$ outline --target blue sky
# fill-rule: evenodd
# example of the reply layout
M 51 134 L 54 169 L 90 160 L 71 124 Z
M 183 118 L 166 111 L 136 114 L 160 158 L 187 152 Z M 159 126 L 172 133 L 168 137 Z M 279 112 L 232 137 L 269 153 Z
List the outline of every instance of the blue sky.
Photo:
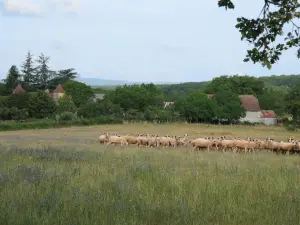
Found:
M 183 0 L 50 0 L 0 0 L 0 52 L 1 56 L 0 65 L 0 72 L 5 74 L 12 64 L 20 65 L 29 49 L 35 56 L 42 52 L 46 55 L 51 57 L 51 64 L 54 69 L 59 69 L 73 67 L 80 73 L 81 77 L 90 77 L 106 79 L 155 82 L 160 81 L 172 81 L 172 82 L 209 80 L 214 77 L 225 74 L 245 74 L 257 76 L 276 74 L 298 74 L 300 70 L 300 64 L 295 55 L 295 50 L 285 53 L 279 63 L 273 66 L 271 71 L 258 64 L 246 63 L 242 62 L 249 44 L 240 40 L 240 35 L 235 27 L 237 16 L 258 16 L 263 2 L 262 0 L 236 1 L 236 10 L 227 12 L 223 9 L 217 7 L 217 1 Z

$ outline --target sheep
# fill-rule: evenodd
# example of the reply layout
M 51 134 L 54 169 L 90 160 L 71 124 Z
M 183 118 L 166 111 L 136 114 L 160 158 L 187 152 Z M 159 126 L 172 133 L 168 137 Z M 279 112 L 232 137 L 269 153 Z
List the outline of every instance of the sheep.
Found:
M 149 147 L 163 147 L 161 148 L 170 147 L 185 147 L 191 145 L 193 150 L 202 148 L 206 148 L 209 152 L 212 148 L 216 148 L 217 151 L 221 149 L 223 152 L 228 149 L 236 151 L 237 150 L 241 150 L 247 152 L 261 150 L 266 150 L 274 152 L 291 153 L 300 153 L 300 141 L 298 141 L 293 138 L 289 138 L 285 141 L 276 141 L 271 138 L 267 138 L 264 140 L 258 140 L 250 137 L 243 139 L 237 137 L 233 138 L 229 138 L 224 136 L 218 138 L 210 136 L 201 138 L 197 138 L 193 140 L 189 141 L 186 133 L 182 139 L 180 136 L 171 136 L 171 137 L 167 135 L 159 137 L 158 135 L 153 135 L 148 134 L 146 135 L 140 134 L 137 136 L 133 136 L 129 134 L 123 136 L 117 133 L 113 135 L 106 133 L 102 133 L 98 138 L 99 144 L 106 144 L 107 147 L 110 144 L 121 144 L 121 146 L 133 144 L 137 144 L 138 146 Z
M 286 142 L 280 141 L 279 144 L 279 150 L 280 150 L 286 153 L 290 153 L 289 152 L 294 150 L 296 146 L 296 142 L 292 141 L 294 142 Z
M 132 136 L 128 134 L 125 136 L 124 137 L 127 141 L 129 145 L 132 144 L 137 144 L 137 137 Z
M 171 138 L 169 138 L 169 142 L 170 146 L 175 148 L 176 147 L 178 146 L 178 138 L 175 136 Z
M 222 146 L 222 150 L 224 153 L 227 148 L 232 148 L 230 149 L 236 148 L 236 140 L 232 140 L 224 139 L 222 140 L 218 143 L 221 148 Z
M 108 133 L 103 133 L 105 134 L 100 135 L 98 139 L 100 144 L 106 144 L 108 140 L 108 135 L 109 137 Z
M 195 140 L 191 141 L 192 147 L 193 145 L 193 150 L 202 148 L 207 148 L 207 151 L 209 151 L 212 146 L 214 142 L 214 141 L 202 138 L 196 138 L 198 139 L 193 139 Z
M 188 144 L 189 143 L 187 137 L 187 133 L 182 140 L 180 136 L 178 136 L 177 142 L 177 146 L 180 147 L 186 147 Z
M 122 147 L 124 144 L 128 146 L 128 144 L 127 140 L 123 137 L 116 136 L 112 136 L 108 137 L 108 135 L 106 135 L 108 139 L 108 141 L 106 145 L 107 147 L 110 143 L 111 144 L 115 145 L 117 143 L 121 145 Z
M 169 137 L 165 136 L 161 137 L 159 139 L 159 145 L 157 146 L 162 146 L 163 148 L 167 146 L 168 148 L 170 145 L 170 141 Z
M 157 141 L 158 135 L 154 136 L 156 135 L 152 135 L 152 136 L 148 138 L 148 147 L 157 147 Z
M 148 138 L 144 136 L 142 135 L 144 134 L 139 134 L 137 138 L 137 145 L 138 147 L 142 146 L 146 146 L 147 148 L 148 142 Z

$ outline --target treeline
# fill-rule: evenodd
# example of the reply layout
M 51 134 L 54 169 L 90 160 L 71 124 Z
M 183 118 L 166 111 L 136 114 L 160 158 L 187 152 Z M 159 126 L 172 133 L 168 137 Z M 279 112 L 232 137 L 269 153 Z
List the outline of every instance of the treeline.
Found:
M 25 61 L 21 66 L 21 74 L 14 65 L 9 71 L 7 77 L 3 82 L 4 91 L 0 98 L 0 120 L 7 120 L 51 119 L 57 121 L 72 121 L 102 117 L 109 118 L 117 118 L 116 121 L 146 121 L 162 123 L 166 122 L 179 121 L 214 123 L 237 123 L 239 119 L 245 115 L 239 96 L 247 94 L 256 96 L 260 102 L 261 109 L 273 110 L 282 117 L 292 116 L 294 124 L 298 124 L 298 104 L 296 100 L 300 98 L 297 85 L 292 88 L 282 88 L 266 86 L 262 79 L 248 76 L 221 76 L 207 83 L 203 82 L 199 88 L 192 83 L 181 84 L 182 88 L 173 104 L 166 106 L 165 102 L 169 100 L 167 95 L 161 90 L 166 86 L 158 86 L 153 84 L 131 85 L 120 86 L 111 91 L 106 91 L 104 99 L 95 99 L 95 92 L 91 87 L 74 80 L 77 73 L 72 69 L 53 71 L 45 65 L 49 57 L 40 56 L 36 61 L 37 65 L 33 66 L 32 54 L 28 53 Z M 56 102 L 49 94 L 44 91 L 47 87 L 51 92 L 60 83 L 65 90 L 65 95 Z M 27 92 L 13 95 L 12 91 L 20 82 Z M 169 87 L 169 91 L 175 98 L 176 92 Z M 97 94 L 103 90 L 96 90 Z M 7 90 L 9 95 L 3 94 Z M 210 98 L 207 94 L 213 94 Z
M 181 96 L 186 96 L 186 95 L 199 89 L 204 90 L 205 90 L 205 87 L 212 81 L 206 81 L 202 82 L 189 82 L 177 84 L 167 85 L 157 85 L 165 96 L 166 101 L 176 101 Z M 270 76 L 266 76 L 257 78 L 257 80 L 261 81 L 264 83 L 264 87 L 266 88 L 270 88 L 274 90 L 286 92 L 291 88 L 295 86 L 295 84 L 300 83 L 300 75 L 281 75 L 279 76 L 274 75 Z
M 215 86 L 219 83 L 223 84 L 224 82 L 226 83 L 230 80 L 232 86 L 234 83 L 235 92 L 242 95 L 247 94 L 251 94 L 255 96 L 259 99 L 260 103 L 262 109 L 270 110 L 271 109 L 275 111 L 279 115 L 283 115 L 285 106 L 284 99 L 289 90 L 295 86 L 295 84 L 300 83 L 300 75 L 292 75 L 288 76 L 280 75 L 282 76 L 259 77 L 259 78 L 248 76 L 222 76 L 207 82 L 190 82 L 178 84 L 166 85 L 158 85 L 159 88 L 164 95 L 166 101 L 178 101 L 180 98 L 185 97 L 189 94 L 196 91 L 200 89 L 206 93 L 211 93 L 215 90 L 210 87 Z
M 201 89 L 199 88 L 185 95 L 181 95 L 177 96 L 175 103 L 170 105 L 165 108 L 163 102 L 167 100 L 165 95 L 161 90 L 161 86 L 150 84 L 120 86 L 106 94 L 104 100 L 85 105 L 86 108 L 82 108 L 80 114 L 86 117 L 94 117 L 98 112 L 107 115 L 121 116 L 124 120 L 159 121 L 171 121 L 182 120 L 190 122 L 200 122 L 213 123 L 217 122 L 230 123 L 236 123 L 245 113 L 239 95 L 255 95 L 259 100 L 261 109 L 268 110 L 273 110 L 280 116 L 285 119 L 292 115 L 295 119 L 295 111 L 290 110 L 288 104 L 295 106 L 296 102 L 289 103 L 289 95 L 297 88 L 297 84 L 294 88 L 287 89 L 275 87 L 266 87 L 264 82 L 256 77 L 244 76 L 222 76 L 214 79 Z M 207 94 L 214 94 L 210 99 Z M 297 96 L 295 91 L 291 96 Z
M 78 75 L 74 68 L 64 69 L 56 71 L 52 70 L 49 66 L 50 58 L 42 54 L 35 59 L 32 54 L 28 51 L 26 58 L 19 69 L 16 65 L 12 65 L 8 72 L 6 77 L 0 84 L 0 120 L 26 120 L 31 119 L 60 118 L 60 120 L 72 120 L 73 118 L 77 118 L 77 109 L 88 101 L 92 101 L 94 94 L 92 88 L 80 82 L 74 80 Z M 60 83 L 66 91 L 66 96 L 62 98 L 57 102 L 44 90 L 48 89 L 51 93 Z M 25 92 L 17 94 L 13 94 L 13 90 L 17 87 L 20 83 Z

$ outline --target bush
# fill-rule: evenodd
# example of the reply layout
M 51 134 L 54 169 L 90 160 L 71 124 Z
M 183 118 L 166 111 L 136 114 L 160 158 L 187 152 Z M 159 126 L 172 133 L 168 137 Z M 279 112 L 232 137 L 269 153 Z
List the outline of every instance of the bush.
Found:
M 63 96 L 63 97 L 59 99 L 57 108 L 56 109 L 56 113 L 60 114 L 64 112 L 67 112 L 76 113 L 77 109 L 76 110 L 76 106 L 73 101 L 72 101 L 65 96 Z
M 30 98 L 28 109 L 29 113 L 32 118 L 36 118 L 41 119 L 46 118 L 52 116 L 56 109 L 56 104 L 52 98 L 50 98 L 48 94 L 44 92 L 39 92 Z
M 6 96 L 0 96 L 0 108 L 4 107 L 8 107 L 8 97 Z
M 58 121 L 54 120 L 40 120 L 21 122 L 23 123 L 17 122 L 4 122 L 0 123 L 0 131 L 18 130 L 31 129 L 37 129 L 56 128 L 72 126 L 85 126 L 89 125 L 110 124 L 122 124 L 123 120 L 119 118 L 113 117 L 96 117 L 98 118 L 88 119 L 77 119 L 69 121 L 67 120 L 62 120 Z
M 7 120 L 11 119 L 10 116 L 10 109 L 6 107 L 0 107 L 0 120 Z
M 8 107 L 12 108 L 13 107 L 18 107 L 16 108 L 21 109 L 28 108 L 30 103 L 29 102 L 31 97 L 29 93 L 21 93 L 17 94 L 11 94 L 11 95 L 7 97 L 7 103 Z
M 18 109 L 17 107 L 13 107 L 9 109 L 10 119 L 17 120 L 24 120 L 28 118 L 29 114 L 28 115 L 28 110 L 26 108 L 22 109 Z
M 62 112 L 59 116 L 59 121 L 71 121 L 76 119 L 76 115 L 75 114 L 71 112 L 65 111 L 66 112 Z

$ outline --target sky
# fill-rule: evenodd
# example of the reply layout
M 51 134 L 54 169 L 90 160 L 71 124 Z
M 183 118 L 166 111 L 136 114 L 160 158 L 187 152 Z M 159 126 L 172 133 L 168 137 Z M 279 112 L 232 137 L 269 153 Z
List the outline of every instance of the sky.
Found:
M 120 80 L 149 82 L 168 81 L 172 82 L 205 81 L 224 74 L 231 75 L 236 74 L 258 76 L 289 74 L 299 74 L 300 66 L 294 50 L 284 53 L 279 63 L 275 64 L 271 71 L 259 64 L 247 63 L 242 62 L 249 46 L 245 41 L 241 41 L 239 32 L 235 27 L 237 17 L 241 16 L 250 17 L 258 17 L 263 3 L 263 0 L 236 1 L 236 9 L 227 11 L 217 6 L 217 1 L 208 0 L 204 1 L 196 0 L 64 0 L 0 0 L 0 73 L 6 74 L 11 65 L 21 65 L 28 51 L 37 56 L 41 53 L 51 57 L 51 66 L 54 70 L 69 68 L 75 68 L 81 77 Z

